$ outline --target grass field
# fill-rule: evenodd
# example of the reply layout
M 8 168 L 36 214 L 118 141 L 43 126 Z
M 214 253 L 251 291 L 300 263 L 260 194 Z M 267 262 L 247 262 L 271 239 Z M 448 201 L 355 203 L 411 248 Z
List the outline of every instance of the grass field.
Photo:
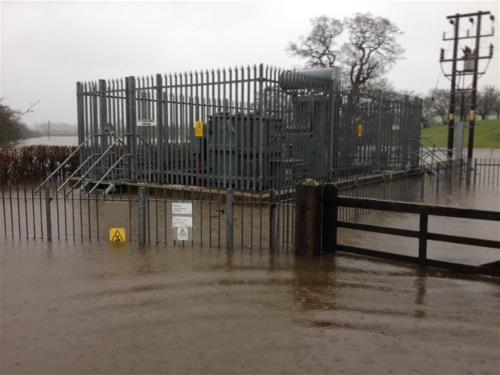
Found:
M 485 148 L 500 149 L 500 119 L 495 119 L 493 120 L 483 120 L 477 123 L 476 126 L 474 140 L 474 148 Z M 421 136 L 423 138 L 427 138 L 436 144 L 441 147 L 447 147 L 447 138 L 448 126 L 437 126 L 435 127 L 422 129 Z M 465 137 L 464 138 L 464 147 L 467 147 L 468 137 L 468 128 L 464 128 Z

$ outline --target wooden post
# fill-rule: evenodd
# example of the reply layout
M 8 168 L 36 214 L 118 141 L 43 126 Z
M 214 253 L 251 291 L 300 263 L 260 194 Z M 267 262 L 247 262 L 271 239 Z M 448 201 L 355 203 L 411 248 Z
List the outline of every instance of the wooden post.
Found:
M 234 193 L 232 189 L 228 189 L 226 192 L 226 249 L 233 249 L 234 245 L 234 230 L 233 226 L 234 218 Z
M 334 252 L 337 244 L 337 233 L 338 211 L 337 199 L 338 193 L 337 187 L 333 184 L 326 184 L 323 186 L 322 209 L 322 243 L 321 250 L 327 252 Z
M 315 255 L 320 253 L 321 249 L 321 186 L 314 180 L 308 179 L 296 186 L 295 209 L 295 254 Z
M 424 213 L 422 213 L 421 215 L 420 213 L 419 234 L 419 258 L 420 264 L 424 265 L 426 264 L 427 256 L 427 246 L 428 224 L 428 214 Z
M 145 187 L 142 186 L 138 188 L 138 236 L 139 244 L 146 244 L 147 217 L 147 199 Z
M 276 250 L 277 246 L 277 217 L 276 196 L 274 190 L 270 190 L 270 199 L 269 222 L 269 242 L 270 250 Z

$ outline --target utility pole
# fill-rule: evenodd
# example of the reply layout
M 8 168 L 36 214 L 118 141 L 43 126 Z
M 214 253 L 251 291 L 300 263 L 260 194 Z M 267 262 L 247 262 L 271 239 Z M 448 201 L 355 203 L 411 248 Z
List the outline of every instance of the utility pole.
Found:
M 460 15 L 456 14 L 450 22 L 454 25 L 453 50 L 451 81 L 450 101 L 449 105 L 448 118 L 448 141 L 447 146 L 448 152 L 448 156 L 450 159 L 453 158 L 454 132 L 454 122 L 456 102 L 456 83 L 457 63 L 459 32 L 459 27 Z
M 468 161 L 472 161 L 474 142 L 474 136 L 477 101 L 477 84 L 478 78 L 479 56 L 480 47 L 481 29 L 481 19 L 483 15 L 489 14 L 489 12 L 478 12 L 476 26 L 476 31 L 474 61 L 473 80 L 472 84 L 471 101 L 471 106 L 469 118 L 469 127 L 468 150 L 467 155 Z M 493 50 L 491 47 L 491 59 Z
M 494 36 L 494 31 L 493 26 L 489 34 L 481 34 L 482 17 L 489 15 L 490 20 L 494 22 L 494 16 L 488 11 L 480 11 L 473 13 L 449 15 L 447 18 L 454 27 L 453 37 L 447 38 L 445 33 L 443 36 L 443 41 L 453 41 L 453 49 L 452 58 L 446 59 L 444 55 L 444 49 L 441 49 L 440 60 L 441 63 L 452 62 L 451 73 L 444 76 L 450 77 L 451 82 L 450 101 L 448 117 L 448 157 L 452 159 L 453 155 L 454 134 L 456 102 L 456 80 L 459 75 L 463 76 L 472 75 L 471 104 L 469 116 L 469 124 L 468 157 L 469 163 L 472 158 L 473 152 L 474 133 L 475 123 L 475 113 L 477 105 L 477 83 L 479 76 L 486 72 L 479 72 L 479 60 L 484 59 L 491 59 L 493 55 L 493 45 L 490 43 L 490 50 L 488 55 L 480 56 L 480 46 L 481 38 Z M 468 18 L 471 24 L 476 24 L 476 30 L 473 36 L 467 31 L 466 35 L 460 35 L 459 23 L 462 18 Z M 458 58 L 459 40 L 467 40 L 474 39 L 475 43 L 474 51 L 467 47 L 463 49 L 464 54 L 463 57 Z M 458 71 L 457 66 L 458 61 L 463 61 L 463 69 Z M 462 97 L 462 103 L 464 102 Z

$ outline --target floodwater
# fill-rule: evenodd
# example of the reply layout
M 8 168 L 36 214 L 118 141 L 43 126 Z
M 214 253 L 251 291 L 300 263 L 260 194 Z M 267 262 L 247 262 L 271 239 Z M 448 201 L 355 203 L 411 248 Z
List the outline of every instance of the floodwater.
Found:
M 440 272 L 345 255 L 304 258 L 253 251 L 148 248 L 84 245 L 69 243 L 11 242 L 4 239 L 1 245 L 1 312 L 0 369 L 2 374 L 169 373 L 175 374 L 256 373 L 421 374 L 499 374 L 500 285 L 491 279 L 467 279 Z
M 428 183 L 428 186 L 419 186 L 420 178 L 408 179 L 402 179 L 396 182 L 396 190 L 406 189 L 406 194 L 402 200 L 456 207 L 494 211 L 500 211 L 500 187 L 496 184 L 486 184 L 467 187 L 465 182 L 457 183 L 456 179 L 449 181 L 444 177 L 437 188 L 435 184 Z M 405 238 L 370 232 L 360 232 L 342 228 L 339 232 L 339 237 L 342 243 L 359 247 L 413 256 L 418 256 L 418 238 Z M 428 231 L 434 233 L 453 235 L 500 241 L 500 224 L 494 221 L 465 219 L 445 217 L 429 216 Z M 472 265 L 480 265 L 500 260 L 500 249 L 473 246 L 435 241 L 428 241 L 428 257 L 432 259 L 454 262 Z M 378 211 L 378 212 L 360 216 L 357 221 L 363 223 L 410 230 L 419 230 L 419 215 Z M 408 182 L 414 186 L 407 186 Z
M 41 145 L 64 146 L 78 146 L 78 136 L 50 136 L 52 137 L 44 136 L 40 137 L 28 138 L 21 141 L 19 145 L 22 146 Z
M 182 248 L 166 244 L 142 248 L 134 243 L 116 246 L 103 242 L 84 243 L 69 241 L 44 242 L 0 239 L 0 374 L 150 374 L 154 373 L 193 374 L 259 373 L 274 374 L 498 374 L 500 367 L 500 281 L 494 278 L 470 276 L 350 255 L 296 257 L 290 252 L 271 253 L 266 250 L 229 250 L 191 247 Z M 500 210 L 498 186 L 476 186 L 471 189 L 442 182 L 439 188 L 429 185 L 420 187 L 408 180 L 393 186 L 396 191 L 407 190 L 414 200 L 456 206 Z M 477 264 L 498 259 L 498 250 L 430 243 L 429 254 L 435 258 Z M 429 229 L 436 232 L 498 239 L 498 224 L 492 223 L 431 218 Z M 417 255 L 418 244 L 396 237 L 380 238 L 370 234 L 341 231 L 339 240 L 359 246 Z M 414 216 L 380 214 L 361 215 L 361 222 L 415 229 L 419 220 Z

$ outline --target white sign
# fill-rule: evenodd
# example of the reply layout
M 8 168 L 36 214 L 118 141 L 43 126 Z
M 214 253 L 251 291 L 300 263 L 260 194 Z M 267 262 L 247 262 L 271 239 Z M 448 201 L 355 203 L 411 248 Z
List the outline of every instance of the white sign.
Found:
M 172 202 L 172 214 L 175 215 L 192 215 L 192 202 Z
M 189 233 L 188 228 L 182 227 L 178 228 L 177 229 L 177 239 L 181 241 L 185 241 L 189 239 Z
M 190 216 L 172 216 L 172 226 L 175 228 L 182 228 L 180 227 L 188 228 L 192 228 L 193 226 L 192 217 Z
M 153 119 L 141 119 L 137 121 L 137 126 L 156 126 L 156 121 Z

